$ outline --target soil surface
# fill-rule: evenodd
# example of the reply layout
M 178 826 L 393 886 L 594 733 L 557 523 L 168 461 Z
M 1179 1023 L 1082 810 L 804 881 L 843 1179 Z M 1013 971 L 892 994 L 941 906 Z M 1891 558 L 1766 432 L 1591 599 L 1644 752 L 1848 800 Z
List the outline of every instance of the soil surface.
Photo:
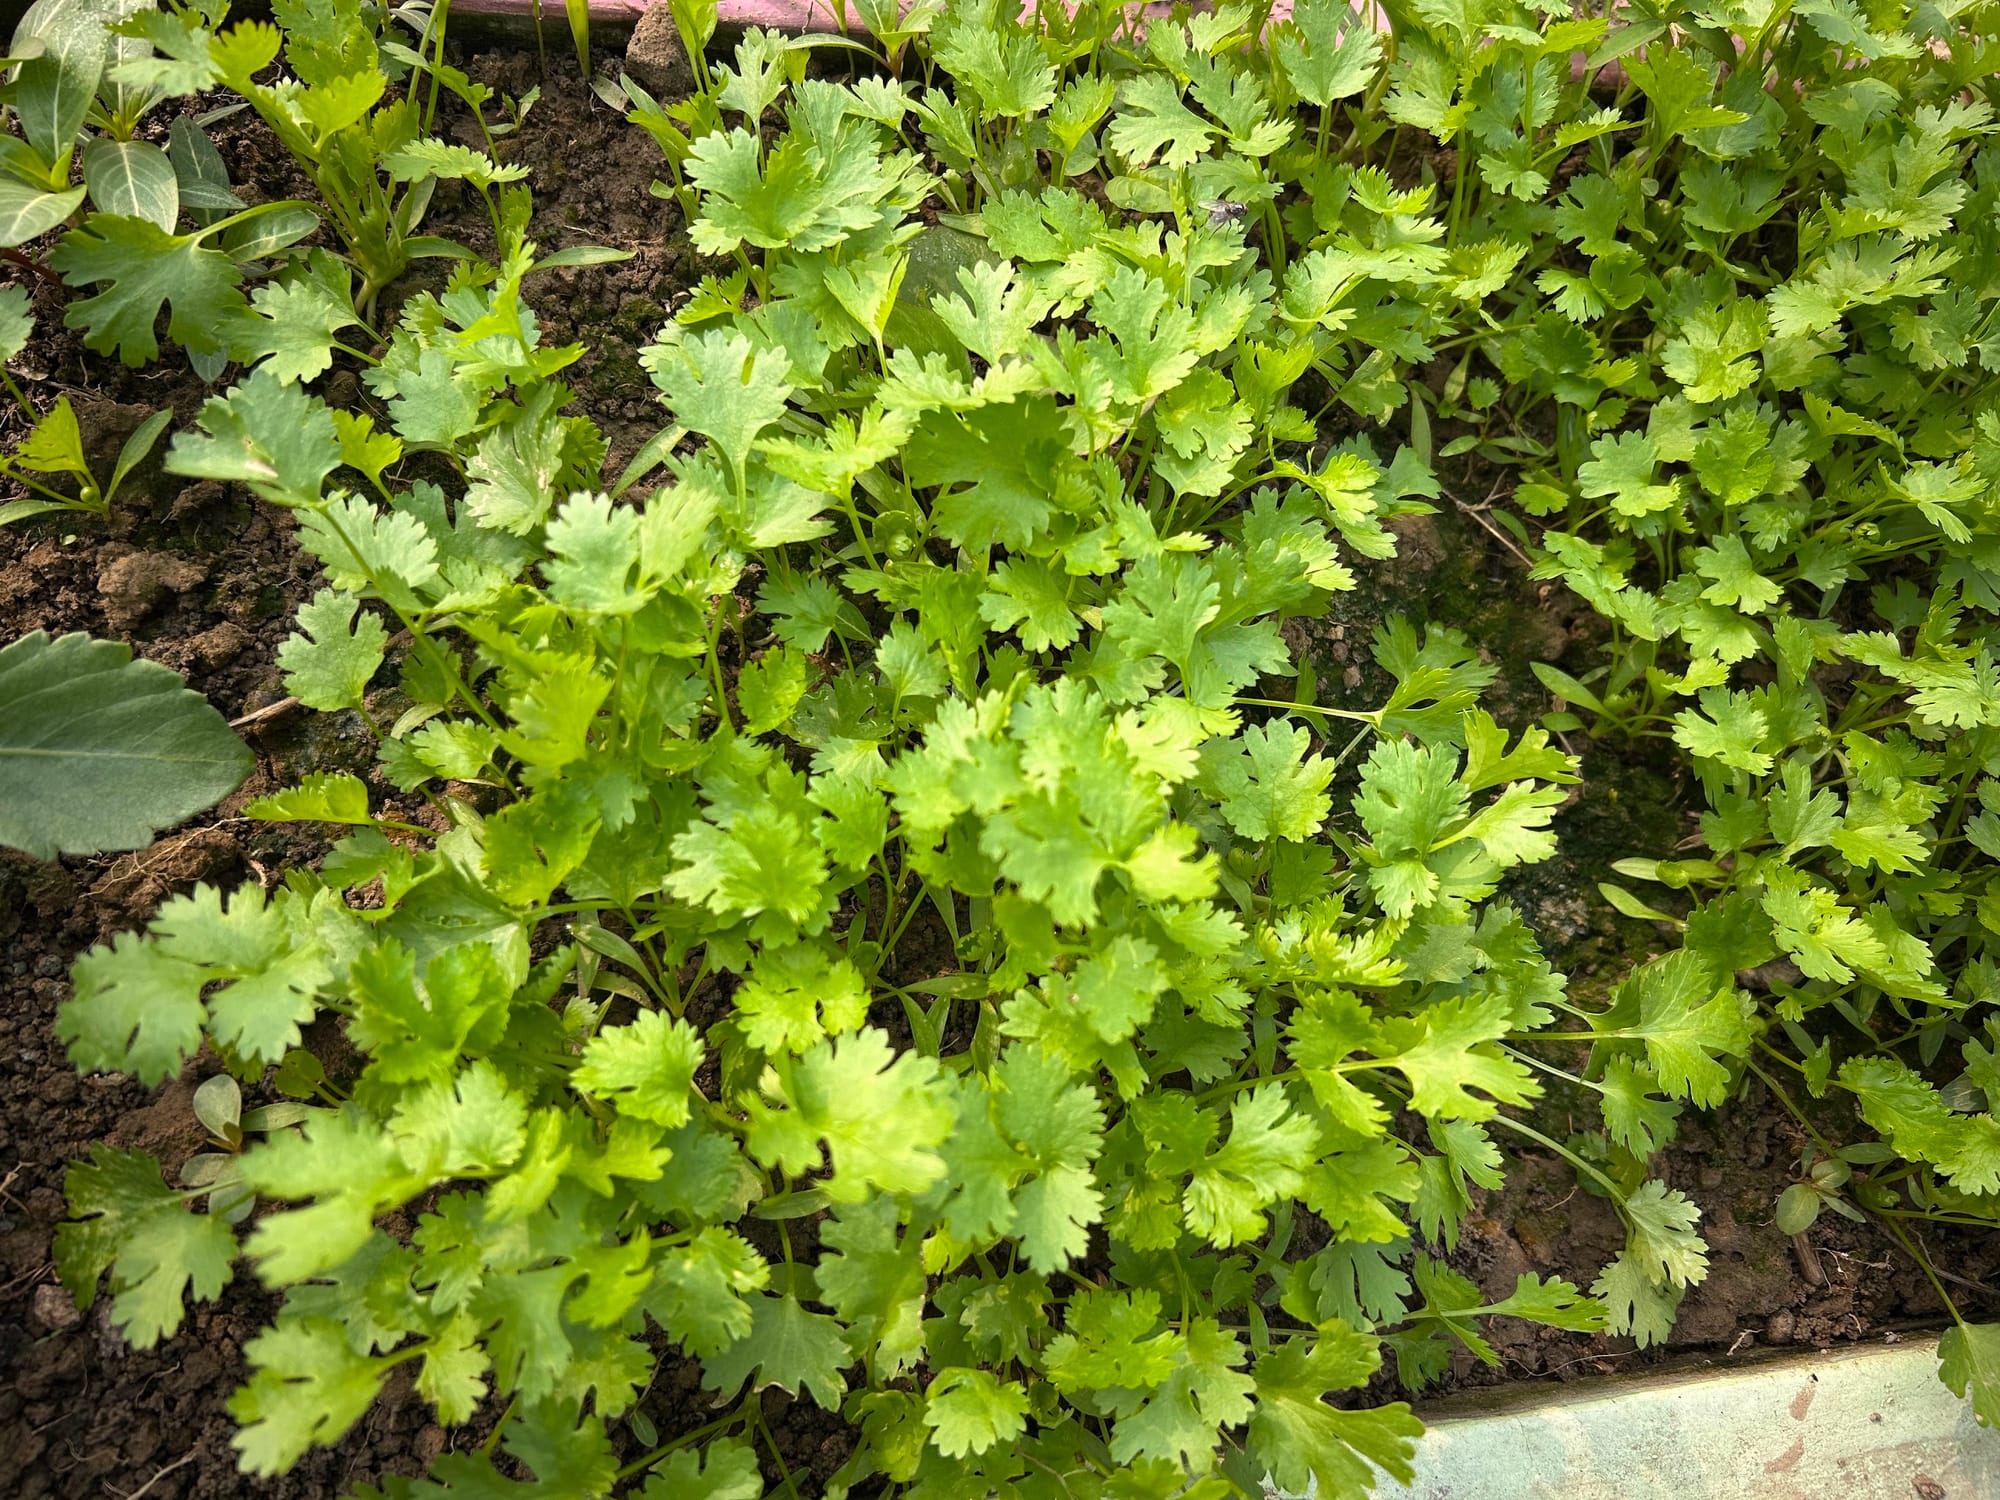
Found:
M 135 855 L 43 865 L 0 852 L 0 1495 L 16 1497 L 336 1496 L 481 1442 L 492 1417 L 446 1433 L 401 1383 L 334 1449 L 315 1449 L 284 1479 L 260 1484 L 237 1474 L 225 1403 L 243 1375 L 242 1345 L 266 1323 L 276 1302 L 244 1274 L 159 1348 L 133 1352 L 109 1329 L 104 1302 L 82 1313 L 55 1281 L 50 1255 L 65 1166 L 101 1140 L 148 1149 L 173 1172 L 202 1142 L 189 1102 L 203 1066 L 157 1091 L 123 1078 L 78 1077 L 52 1032 L 75 954 L 145 920 L 162 899 L 197 882 L 274 881 L 287 862 L 314 857 L 312 838 L 240 818 L 242 803 L 307 770 L 369 767 L 369 736 L 352 717 L 276 711 L 243 726 L 260 769 L 229 803 Z M 180 672 L 232 719 L 271 709 L 284 697 L 275 652 L 317 579 L 285 513 L 230 487 L 175 481 L 153 460 L 135 475 L 107 526 L 85 517 L 41 520 L 0 531 L 0 640 L 38 629 L 112 637 Z M 1689 1115 L 1659 1170 L 1700 1204 L 1713 1267 L 1663 1351 L 1502 1321 L 1491 1332 L 1502 1363 L 1492 1370 L 1462 1359 L 1444 1388 L 1634 1369 L 1686 1350 L 1828 1345 L 1940 1322 L 1941 1307 L 1916 1267 L 1877 1231 L 1827 1216 L 1796 1244 L 1772 1224 L 1772 1204 L 1793 1175 L 1805 1136 L 1775 1099 L 1758 1086 L 1715 1116 Z M 506 154 L 529 165 L 544 248 L 595 241 L 635 252 L 625 264 L 547 273 L 529 292 L 550 342 L 586 345 L 570 381 L 609 441 L 614 474 L 663 420 L 636 356 L 698 273 L 674 208 L 646 192 L 661 167 L 656 146 L 595 98 L 553 46 L 542 78 L 532 52 L 462 57 L 474 76 L 516 96 L 539 81 L 543 96 Z M 1586 608 L 1533 582 L 1480 513 L 1485 477 L 1464 474 L 1437 516 L 1402 522 L 1402 552 L 1294 638 L 1329 698 L 1376 689 L 1367 640 L 1388 609 L 1456 625 L 1503 664 L 1489 705 L 1517 726 L 1546 706 L 1528 661 L 1587 665 L 1592 627 Z M 1690 830 L 1694 801 L 1672 764 L 1583 745 L 1585 782 L 1558 822 L 1561 853 L 1509 891 L 1579 992 L 1602 987 L 1666 940 L 1648 925 L 1613 915 L 1594 889 L 1612 858 L 1666 854 Z M 1482 1200 L 1453 1259 L 1497 1298 L 1526 1270 L 1588 1282 L 1621 1241 L 1614 1213 L 1553 1156 L 1514 1148 L 1508 1187 Z M 38 288 L 39 341 L 15 366 L 39 404 L 70 393 L 91 439 L 107 457 L 150 411 L 171 405 L 177 428 L 191 423 L 208 391 L 173 353 L 138 373 L 88 353 L 61 325 L 62 290 Z M 792 1473 L 823 1479 L 848 1452 L 839 1420 L 771 1391 L 765 1414 Z M 235 181 L 268 198 L 298 192 L 290 164 L 255 124 L 237 117 L 218 136 Z M 2000 1243 L 1971 1238 L 1933 1245 L 1969 1313 L 2000 1309 Z M 708 1412 L 692 1363 L 668 1359 L 639 1409 L 664 1437 L 700 1424 Z M 481 244 L 484 214 L 441 190 L 427 227 Z M 1539 1111 L 1539 1129 L 1563 1138 L 1595 1122 L 1589 1100 L 1552 1099 Z M 356 400 L 354 374 L 336 368 L 321 385 L 332 400 Z M 612 1434 L 627 1458 L 646 1449 L 624 1420 Z

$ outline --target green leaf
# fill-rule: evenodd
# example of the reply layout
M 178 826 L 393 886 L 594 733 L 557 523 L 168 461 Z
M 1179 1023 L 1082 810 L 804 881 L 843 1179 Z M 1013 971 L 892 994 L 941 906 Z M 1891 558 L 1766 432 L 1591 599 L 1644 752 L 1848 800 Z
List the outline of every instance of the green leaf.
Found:
M 37 420 L 26 438 L 19 443 L 11 457 L 16 466 L 36 472 L 73 475 L 84 485 L 94 487 L 83 445 L 81 428 L 68 396 L 64 394 Z
M 1640 967 L 1621 987 L 1617 1000 L 1621 1008 L 1636 1000 L 1637 1018 L 1629 1033 L 1643 1041 L 1654 1073 L 1665 1092 L 1705 1108 L 1720 1104 L 1727 1095 L 1731 1074 L 1719 1058 L 1744 1056 L 1750 1049 L 1751 1034 L 1734 984 L 1718 982 L 1705 956 L 1684 948 Z
M 2000 1123 L 1989 1113 L 1959 1114 L 1949 1110 L 1938 1090 L 1898 1059 L 1885 1055 L 1848 1058 L 1839 1071 L 1840 1083 L 1856 1095 L 1864 1119 L 1906 1158 L 1933 1163 L 1963 1193 L 1991 1193 L 2000 1189 Z
M 696 140 L 686 162 L 688 179 L 701 190 L 701 211 L 689 231 L 696 246 L 704 255 L 726 255 L 745 243 L 764 248 L 787 248 L 801 254 L 825 249 L 878 222 L 884 204 L 897 191 L 902 168 L 885 161 L 852 122 L 842 122 L 820 141 L 791 132 L 766 154 L 757 136 L 741 128 L 708 131 Z
M 372 614 L 357 615 L 360 602 L 351 595 L 333 590 L 321 590 L 311 602 L 300 607 L 297 618 L 303 634 L 291 636 L 279 647 L 278 658 L 288 690 L 308 707 L 328 712 L 361 707 L 367 685 L 383 662 L 388 636 L 387 628 Z
M 0 365 L 10 362 L 26 347 L 34 332 L 35 323 L 30 295 L 26 287 L 15 285 L 0 289 Z
M 8 788 L 0 803 L 0 842 L 38 857 L 143 848 L 157 831 L 209 808 L 240 784 L 254 766 L 254 759 L 216 711 L 168 668 L 133 658 L 125 645 L 72 634 L 52 639 L 39 630 L 0 650 L 0 770 Z
M 752 1299 L 753 1319 L 749 1335 L 721 1352 L 703 1358 L 703 1386 L 725 1398 L 738 1392 L 749 1379 L 754 1391 L 775 1385 L 796 1396 L 804 1392 L 826 1411 L 837 1411 L 847 1388 L 842 1370 L 852 1360 L 843 1329 L 833 1317 L 807 1311 L 796 1298 L 759 1293 Z
M 1146 166 L 1157 157 L 1163 167 L 1180 168 L 1192 165 L 1219 131 L 1182 102 L 1182 86 L 1164 73 L 1147 72 L 1125 84 L 1120 91 L 1120 109 L 1105 133 L 1107 143 L 1135 166 Z
M 141 141 L 93 140 L 83 155 L 83 171 L 94 211 L 135 217 L 171 235 L 180 212 L 179 183 L 172 163 L 161 148 Z
M 396 432 L 407 444 L 448 447 L 474 430 L 481 412 L 480 392 L 476 384 L 462 379 L 450 348 L 425 348 L 418 357 L 415 369 L 402 373 L 389 407 Z
M 1290 23 L 1273 29 L 1272 47 L 1281 68 L 1302 100 L 1319 107 L 1362 91 L 1373 78 L 1381 57 L 1381 45 L 1372 27 L 1357 22 L 1355 12 L 1340 0 L 1304 0 L 1293 9 Z
M 1670 1100 L 1653 1097 L 1659 1083 L 1651 1071 L 1626 1056 L 1614 1056 L 1607 1062 L 1600 1082 L 1602 1111 L 1610 1140 L 1639 1157 L 1649 1157 L 1673 1138 L 1680 1108 Z
M 668 1455 L 663 1462 L 654 1467 L 641 1494 L 641 1500 L 758 1500 L 766 1492 L 753 1448 L 730 1437 L 705 1443 L 699 1452 L 687 1447 Z
M 82 185 L 59 192 L 43 190 L 9 178 L 0 177 L 0 248 L 15 248 L 41 236 L 66 221 L 83 202 L 88 189 Z
M 1794 1235 L 1802 1233 L 1817 1220 L 1827 1200 L 1812 1186 L 1805 1183 L 1792 1183 L 1778 1196 L 1774 1212 L 1774 1221 L 1781 1234 Z
M 1219 1248 L 1241 1243 L 1263 1232 L 1267 1222 L 1263 1210 L 1272 1203 L 1296 1195 L 1315 1156 L 1320 1132 L 1309 1116 L 1293 1113 L 1282 1086 L 1265 1086 L 1240 1096 L 1232 1105 L 1229 1140 L 1195 1167 L 1183 1200 L 1187 1227 Z
M 1699 1209 L 1680 1192 L 1655 1179 L 1644 1182 L 1624 1199 L 1623 1206 L 1628 1228 L 1627 1256 L 1657 1285 L 1685 1288 L 1702 1280 L 1707 1272 L 1706 1243 L 1694 1230 L 1700 1216 Z
M 1242 1425 L 1252 1414 L 1253 1379 L 1241 1369 L 1246 1356 L 1241 1339 L 1211 1319 L 1198 1317 L 1187 1324 L 1184 1339 L 1172 1367 L 1143 1406 L 1121 1417 L 1114 1429 L 1111 1446 L 1113 1458 L 1123 1465 L 1145 1457 L 1174 1465 L 1177 1470 L 1198 1466 L 1210 1460 L 1222 1431 Z
M 787 378 L 790 358 L 778 349 L 757 349 L 743 335 L 712 332 L 686 339 L 674 357 L 660 366 L 655 375 L 675 422 L 710 439 L 727 459 L 741 489 L 752 446 L 759 434 L 782 416 L 793 388 Z
M 391 1362 L 354 1352 L 341 1324 L 330 1318 L 288 1315 L 244 1346 L 252 1372 L 248 1383 L 231 1397 L 227 1408 L 240 1425 L 233 1439 L 244 1472 L 271 1477 L 291 1467 L 311 1446 L 333 1444 L 368 1410 L 387 1375 Z
M 804 1052 L 830 1035 L 855 1030 L 865 1021 L 871 997 L 863 976 L 846 957 L 831 957 L 816 944 L 805 943 L 765 950 L 733 998 L 737 1020 L 750 1044 L 764 1051 Z
M 735 1233 L 712 1226 L 701 1229 L 688 1245 L 671 1249 L 655 1257 L 653 1285 L 644 1304 L 665 1331 L 691 1353 L 705 1359 L 719 1355 L 750 1336 L 755 1312 L 745 1296 L 761 1290 L 769 1281 L 769 1269 L 753 1249 Z
M 1016 1381 L 1002 1382 L 985 1370 L 959 1367 L 943 1370 L 928 1386 L 923 1421 L 932 1431 L 932 1443 L 948 1459 L 984 1453 L 996 1445 L 1014 1440 L 1026 1430 L 1027 1394 Z
M 153 413 L 134 429 L 122 445 L 114 463 L 112 477 L 105 491 L 107 500 L 119 490 L 131 471 L 147 458 L 175 415 L 172 408 L 168 407 Z
M 1681 1288 L 1655 1282 L 1630 1251 L 1621 1251 L 1606 1267 L 1592 1286 L 1592 1294 L 1603 1302 L 1607 1312 L 1606 1331 L 1615 1335 L 1630 1335 L 1641 1349 L 1660 1343 L 1670 1335 L 1682 1295 Z
M 1254 1365 L 1255 1403 L 1248 1425 L 1249 1447 L 1280 1488 L 1301 1494 L 1313 1485 L 1327 1500 L 1349 1500 L 1372 1491 L 1378 1469 L 1407 1484 L 1413 1476 L 1411 1461 L 1422 1425 L 1402 1402 L 1367 1409 L 1341 1410 L 1325 1404 L 1324 1395 L 1361 1386 L 1381 1363 L 1375 1341 L 1336 1321 L 1283 1341 Z
M 1938 1340 L 1939 1378 L 1958 1395 L 1970 1399 L 1977 1422 L 1986 1427 L 2000 1427 L 2000 1324 L 1971 1325 L 1959 1322 Z
M 490 1361 L 478 1338 L 479 1329 L 473 1317 L 462 1313 L 445 1324 L 428 1345 L 414 1385 L 421 1396 L 433 1404 L 441 1422 L 456 1424 L 468 1421 L 487 1395 Z
M 1685 708 L 1674 716 L 1673 740 L 1699 758 L 1711 760 L 1724 767 L 1761 775 L 1770 770 L 1774 757 L 1761 747 L 1769 731 L 1768 718 L 1747 693 L 1708 687 L 1699 694 L 1700 711 Z
M 640 519 L 631 508 L 615 507 L 605 495 L 579 493 L 568 499 L 547 528 L 546 542 L 551 558 L 544 568 L 553 600 L 578 614 L 628 615 L 644 606 L 650 594 L 632 586 L 631 574 L 640 561 Z
M 1056 419 L 1054 405 L 1045 398 L 1030 398 L 982 408 L 968 413 L 935 412 L 925 416 L 904 453 L 904 469 L 913 486 L 952 488 L 936 500 L 933 512 L 939 533 L 965 547 L 986 548 L 999 544 L 1022 550 L 1047 526 L 1055 451 L 1051 429 Z
M 748 1100 L 747 1150 L 758 1160 L 798 1175 L 820 1166 L 820 1141 L 825 1140 L 834 1169 L 823 1185 L 835 1203 L 860 1202 L 871 1188 L 892 1192 L 920 1193 L 941 1177 L 944 1164 L 936 1149 L 949 1134 L 954 1113 L 935 1061 L 909 1052 L 893 1057 L 885 1034 L 870 1028 L 818 1044 L 779 1073 L 775 1104 L 762 1099 Z M 884 1119 L 896 1121 L 894 1132 L 879 1127 Z
M 207 134 L 188 115 L 174 119 L 169 136 L 168 157 L 175 171 L 180 205 L 198 225 L 204 228 L 244 208 L 232 190 L 227 167 Z
M 281 281 L 260 286 L 250 295 L 255 318 L 240 320 L 232 331 L 231 356 L 241 363 L 253 364 L 260 360 L 281 382 L 311 381 L 331 368 L 338 332 L 359 322 L 352 300 L 351 273 L 345 264 L 324 251 L 314 251 L 306 265 L 289 271 Z
M 22 65 L 12 84 L 10 100 L 20 120 L 23 134 L 45 160 L 54 160 L 74 143 L 98 90 L 110 45 L 109 24 L 120 17 L 120 8 L 103 0 L 37 0 L 20 18 L 14 29 L 14 47 L 33 41 L 41 43 L 40 52 Z
M 357 778 L 345 772 L 316 772 L 306 776 L 298 786 L 285 789 L 250 803 L 245 809 L 245 816 L 263 821 L 315 821 L 359 826 L 371 823 L 366 786 Z
M 1331 811 L 1331 798 L 1326 794 L 1334 768 L 1318 755 L 1308 754 L 1312 740 L 1306 729 L 1275 723 L 1249 726 L 1235 742 L 1212 742 L 1204 751 L 1204 781 L 1220 797 L 1224 814 L 1236 831 L 1253 840 L 1280 838 L 1303 842 L 1312 839 Z
M 438 581 L 440 573 L 438 542 L 418 517 L 406 511 L 386 512 L 350 494 L 307 509 L 301 517 L 300 543 L 324 562 L 334 586 L 359 595 L 378 597 L 402 611 L 421 608 L 421 596 Z
M 228 352 L 228 329 L 246 305 L 239 289 L 242 273 L 230 256 L 203 246 L 201 235 L 175 235 L 146 220 L 93 212 L 82 228 L 69 232 L 51 254 L 50 263 L 71 286 L 102 284 L 106 289 L 92 297 L 72 302 L 65 313 L 65 326 L 85 330 L 85 346 L 100 353 L 116 353 L 125 365 L 136 369 L 159 356 L 155 323 L 164 306 L 170 309 L 168 335 L 192 354 L 219 355 Z
M 199 418 L 200 432 L 178 432 L 167 458 L 168 471 L 188 476 L 244 483 L 265 498 L 279 504 L 308 505 L 319 500 L 326 478 L 341 462 L 340 442 L 333 417 L 323 402 L 266 367 L 253 372 L 247 380 L 205 403 Z
M 701 1034 L 686 1022 L 657 1011 L 645 1012 L 629 1025 L 601 1030 L 585 1047 L 581 1064 L 570 1077 L 575 1087 L 614 1103 L 622 1114 L 673 1128 L 689 1120 L 694 1099 L 693 1078 L 704 1056 Z
M 73 1220 L 57 1227 L 54 1257 L 63 1283 L 84 1310 L 94 1302 L 99 1278 L 109 1269 L 113 1294 L 112 1321 L 134 1348 L 146 1349 L 178 1331 L 184 1315 L 183 1298 L 190 1290 L 198 1299 L 214 1298 L 231 1278 L 237 1243 L 227 1221 L 216 1214 L 195 1214 L 162 1179 L 158 1161 L 143 1152 L 119 1150 L 100 1143 L 93 1147 L 91 1161 L 71 1166 L 64 1185 Z
M 1430 1119 L 1490 1119 L 1497 1113 L 1496 1103 L 1525 1104 L 1540 1096 L 1541 1089 L 1525 1065 L 1502 1053 L 1495 1044 L 1514 1029 L 1514 1001 L 1505 994 L 1461 997 L 1432 1004 L 1415 1017 L 1393 1020 L 1382 1026 L 1382 1059 L 1403 1071 L 1410 1081 L 1412 1106 Z M 1471 1093 L 1470 1089 L 1479 1089 L 1487 1098 Z
M 489 189 L 497 184 L 524 180 L 529 174 L 529 167 L 521 163 L 499 164 L 484 153 L 464 145 L 430 138 L 422 138 L 405 144 L 384 156 L 382 165 L 396 181 L 406 182 L 425 177 L 468 181 L 481 190 Z
M 743 714 L 743 732 L 750 735 L 764 734 L 786 723 L 806 693 L 809 665 L 807 657 L 795 648 L 782 645 L 745 667 L 739 675 L 737 687 L 739 705 Z

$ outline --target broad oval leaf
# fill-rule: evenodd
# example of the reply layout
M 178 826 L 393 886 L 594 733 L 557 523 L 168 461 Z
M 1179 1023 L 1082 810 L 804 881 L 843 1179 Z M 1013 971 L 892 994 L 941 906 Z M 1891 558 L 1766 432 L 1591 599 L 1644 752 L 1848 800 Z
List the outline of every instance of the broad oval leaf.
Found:
M 254 765 L 253 757 L 218 712 L 168 668 L 132 657 L 126 645 L 71 633 L 55 639 L 39 630 L 0 650 L 0 843 L 39 857 L 144 848 L 157 831 L 207 809 L 240 785 Z
M 15 180 L 0 179 L 0 248 L 13 248 L 36 238 L 64 222 L 83 201 L 88 188 L 79 186 L 60 193 L 45 192 Z
M 71 146 L 94 100 L 110 48 L 109 26 L 134 8 L 114 0 L 39 0 L 24 13 L 14 33 L 16 43 L 32 38 L 42 46 L 39 55 L 23 63 L 15 81 L 10 102 L 15 106 L 25 138 L 47 159 L 53 160 Z
M 203 129 L 187 116 L 175 119 L 169 136 L 168 157 L 175 170 L 181 204 L 198 225 L 205 227 L 244 208 L 233 192 L 225 163 Z
M 221 223 L 221 248 L 239 264 L 271 255 L 305 238 L 320 226 L 320 214 L 310 206 L 294 199 L 255 207 Z
M 93 141 L 84 154 L 84 178 L 95 210 L 144 219 L 172 233 L 179 214 L 179 186 L 175 168 L 165 152 L 146 142 L 101 140 Z

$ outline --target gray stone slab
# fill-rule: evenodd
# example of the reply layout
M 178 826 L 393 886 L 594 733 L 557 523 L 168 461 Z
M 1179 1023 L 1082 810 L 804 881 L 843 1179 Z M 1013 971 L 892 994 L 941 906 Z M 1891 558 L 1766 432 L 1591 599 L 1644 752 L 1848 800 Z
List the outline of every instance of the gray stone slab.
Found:
M 1609 1379 L 1601 1384 L 1519 1387 L 1497 1402 L 1445 1402 L 1425 1413 L 1429 1429 L 1419 1445 L 1416 1481 L 1408 1487 L 1386 1482 L 1376 1491 L 1381 1500 L 1992 1500 L 2000 1495 L 2000 1432 L 1977 1427 L 1970 1408 L 1936 1379 L 1935 1340 L 1927 1338 L 1659 1376 Z

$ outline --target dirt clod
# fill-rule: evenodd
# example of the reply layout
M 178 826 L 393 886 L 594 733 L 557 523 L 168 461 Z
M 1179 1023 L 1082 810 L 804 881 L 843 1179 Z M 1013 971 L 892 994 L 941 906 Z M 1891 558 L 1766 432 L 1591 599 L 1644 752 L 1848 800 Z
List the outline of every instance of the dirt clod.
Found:
M 109 557 L 100 568 L 96 587 L 104 602 L 105 618 L 114 630 L 128 630 L 150 615 L 168 596 L 184 594 L 205 582 L 209 571 L 201 563 L 171 553 L 159 551 L 132 551 Z
M 625 67 L 633 78 L 659 101 L 666 102 L 687 95 L 695 85 L 692 68 L 669 6 L 656 5 L 648 8 L 635 27 L 625 52 Z
M 58 1332 L 75 1326 L 81 1319 L 81 1314 L 69 1292 L 56 1283 L 45 1283 L 36 1287 L 30 1300 L 29 1317 L 32 1326 L 44 1332 Z

